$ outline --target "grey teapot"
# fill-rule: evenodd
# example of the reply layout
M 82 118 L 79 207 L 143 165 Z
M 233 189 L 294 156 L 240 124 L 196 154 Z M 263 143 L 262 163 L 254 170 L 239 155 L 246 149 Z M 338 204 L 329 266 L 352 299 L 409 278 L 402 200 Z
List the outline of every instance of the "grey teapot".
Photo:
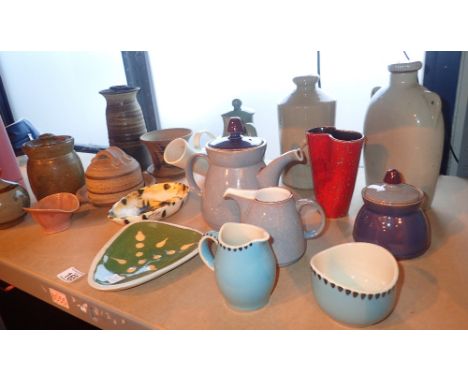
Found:
M 234 117 L 230 119 L 228 129 L 230 137 L 221 137 L 209 142 L 206 146 L 207 154 L 201 153 L 194 154 L 188 162 L 186 169 L 186 176 L 190 187 L 201 195 L 201 212 L 206 222 L 215 229 L 219 229 L 225 222 L 240 222 L 240 211 L 236 201 L 223 199 L 224 193 L 227 188 L 256 189 L 278 185 L 281 173 L 289 164 L 305 162 L 305 155 L 301 149 L 296 149 L 286 152 L 265 166 L 264 157 L 267 145 L 264 139 L 257 137 L 247 137 L 242 135 L 243 127 L 240 118 Z M 194 180 L 193 169 L 198 158 L 205 158 L 208 162 L 208 168 L 203 189 L 203 191 Z

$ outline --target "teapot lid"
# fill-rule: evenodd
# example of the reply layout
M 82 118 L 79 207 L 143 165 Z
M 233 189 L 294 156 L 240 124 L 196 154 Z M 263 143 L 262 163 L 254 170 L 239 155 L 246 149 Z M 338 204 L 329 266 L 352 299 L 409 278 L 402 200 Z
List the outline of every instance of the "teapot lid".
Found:
M 252 148 L 257 147 L 263 144 L 264 140 L 260 138 L 256 137 L 251 137 L 242 135 L 242 133 L 245 133 L 244 127 L 240 118 L 238 117 L 231 117 L 229 121 L 227 129 L 229 136 L 225 137 L 221 137 L 214 140 L 208 143 L 208 146 L 212 148 L 223 149 L 228 149 L 235 150 Z
M 387 171 L 383 181 L 385 182 L 372 184 L 363 189 L 362 194 L 363 199 L 372 203 L 385 206 L 396 206 L 401 207 L 408 206 L 420 203 L 422 200 L 424 195 L 422 191 L 411 185 L 402 182 L 400 173 L 395 168 Z

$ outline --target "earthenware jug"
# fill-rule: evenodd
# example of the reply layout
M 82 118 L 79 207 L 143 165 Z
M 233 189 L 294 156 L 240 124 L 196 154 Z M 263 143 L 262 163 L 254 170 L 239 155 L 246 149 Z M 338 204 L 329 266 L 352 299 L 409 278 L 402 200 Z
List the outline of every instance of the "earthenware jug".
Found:
M 74 138 L 66 135 L 41 134 L 39 138 L 25 143 L 23 149 L 28 158 L 27 165 L 27 172 L 31 188 L 38 201 L 48 195 L 60 192 L 67 192 L 74 193 L 85 184 L 84 170 L 80 159 L 74 149 Z
M 140 88 L 123 85 L 118 86 L 113 86 L 99 92 L 106 100 L 106 115 L 109 143 L 110 145 L 119 147 L 139 162 L 142 169 L 146 170 L 151 163 L 151 157 L 144 145 L 140 140 L 140 136 L 147 132 L 147 129 L 142 111 L 137 99 L 137 94 Z
M 276 260 L 269 242 L 270 235 L 263 229 L 253 225 L 237 223 L 225 223 L 218 232 L 212 231 L 205 234 L 199 242 L 199 255 L 207 267 L 215 272 L 216 281 L 217 285 L 229 306 L 237 310 L 248 311 L 259 309 L 268 303 L 276 278 Z M 213 241 L 217 246 L 214 254 L 210 245 Z
M 358 167 L 363 144 L 365 138 L 361 133 L 352 131 L 343 130 L 339 130 L 333 127 L 320 127 L 308 130 L 307 135 L 310 162 L 314 183 L 314 190 L 316 199 L 325 211 L 327 218 L 339 218 L 347 215 L 354 190 Z
M 241 119 L 244 129 L 243 134 L 249 136 L 257 136 L 257 132 L 253 124 L 253 118 L 254 112 L 246 110 L 242 110 L 241 105 L 242 107 L 242 101 L 239 99 L 234 99 L 232 102 L 233 110 L 222 114 L 223 124 L 223 136 L 229 136 L 228 126 L 229 122 L 232 117 L 238 117 Z
M 266 143 L 264 139 L 257 137 L 244 137 L 241 133 L 243 127 L 239 118 L 233 117 L 230 121 L 229 126 L 230 136 L 218 138 L 205 145 L 207 154 L 199 153 L 193 155 L 187 164 L 186 175 L 190 187 L 201 195 L 201 209 L 203 217 L 211 227 L 218 229 L 226 222 L 240 222 L 240 211 L 236 202 L 232 200 L 227 200 L 223 198 L 225 190 L 230 187 L 248 189 L 255 189 L 278 185 L 279 179 L 282 171 L 287 165 L 305 160 L 304 153 L 299 149 L 292 150 L 273 160 L 266 166 L 264 160 L 264 156 L 266 148 Z M 206 159 L 208 163 L 208 168 L 203 189 L 203 191 L 194 180 L 193 169 L 198 158 Z
M 20 223 L 23 219 L 26 213 L 22 208 L 30 206 L 30 198 L 26 189 L 17 183 L 8 181 L 0 178 L 0 229 L 5 229 Z
M 224 197 L 233 199 L 238 203 L 241 211 L 241 222 L 256 225 L 265 229 L 272 236 L 272 247 L 280 267 L 287 266 L 299 260 L 305 252 L 306 246 L 306 240 L 317 237 L 323 230 L 325 226 L 325 213 L 319 204 L 309 199 L 294 200 L 293 195 L 289 190 L 279 187 L 269 187 L 256 190 L 248 190 L 229 188 L 224 192 Z M 312 208 L 319 214 L 319 222 L 317 227 L 305 230 L 300 216 L 306 212 L 306 205 Z
M 283 153 L 295 148 L 301 147 L 306 145 L 305 135 L 306 131 L 312 128 L 324 126 L 335 126 L 335 117 L 336 101 L 321 90 L 317 85 L 320 76 L 300 76 L 294 78 L 293 81 L 297 87 L 294 92 L 285 99 L 282 103 L 278 105 L 278 117 L 280 136 L 281 152 Z M 304 164 L 297 164 L 286 169 L 282 177 L 283 183 L 291 187 L 302 189 L 313 189 L 313 183 L 309 160 Z M 308 154 L 306 150 L 307 159 Z
M 390 82 L 388 86 L 374 91 L 365 117 L 364 132 L 367 138 L 364 150 L 364 157 L 366 180 L 367 185 L 376 183 L 381 181 L 387 169 L 396 168 L 401 172 L 405 182 L 421 189 L 428 196 L 423 205 L 428 208 L 432 201 L 439 174 L 443 151 L 444 135 L 444 124 L 441 109 L 441 101 L 439 96 L 418 84 L 417 72 L 422 66 L 421 61 L 389 65 L 390 77 Z
M 387 171 L 384 181 L 367 186 L 362 191 L 362 196 L 364 203 L 355 220 L 353 232 L 354 241 L 367 242 L 377 244 L 387 249 L 398 259 L 410 259 L 421 255 L 429 248 L 431 240 L 429 222 L 421 207 L 424 197 L 423 191 L 411 185 L 402 183 L 400 173 L 394 169 Z

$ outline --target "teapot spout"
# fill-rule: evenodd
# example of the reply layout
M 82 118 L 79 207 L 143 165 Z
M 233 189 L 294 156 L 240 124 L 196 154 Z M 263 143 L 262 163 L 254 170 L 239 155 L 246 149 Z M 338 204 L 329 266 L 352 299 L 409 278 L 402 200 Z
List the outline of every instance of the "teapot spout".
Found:
M 306 163 L 305 155 L 301 148 L 297 148 L 289 151 L 283 154 L 272 161 L 257 174 L 257 179 L 261 188 L 275 186 L 279 185 L 279 179 L 281 174 L 285 168 L 289 165 L 299 163 Z

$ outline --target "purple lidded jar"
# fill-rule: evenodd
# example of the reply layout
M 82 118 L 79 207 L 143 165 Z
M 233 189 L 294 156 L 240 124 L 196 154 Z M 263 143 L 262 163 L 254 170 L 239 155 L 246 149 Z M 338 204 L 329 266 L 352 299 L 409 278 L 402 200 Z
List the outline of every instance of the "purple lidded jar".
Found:
M 362 190 L 362 196 L 364 204 L 359 211 L 354 224 L 353 237 L 356 242 L 365 242 L 377 244 L 387 249 L 399 260 L 415 258 L 426 252 L 431 243 L 429 222 L 421 207 L 425 194 L 419 189 L 411 185 L 401 182 L 401 177 L 398 170 L 388 170 L 385 176 L 384 182 L 369 185 Z

